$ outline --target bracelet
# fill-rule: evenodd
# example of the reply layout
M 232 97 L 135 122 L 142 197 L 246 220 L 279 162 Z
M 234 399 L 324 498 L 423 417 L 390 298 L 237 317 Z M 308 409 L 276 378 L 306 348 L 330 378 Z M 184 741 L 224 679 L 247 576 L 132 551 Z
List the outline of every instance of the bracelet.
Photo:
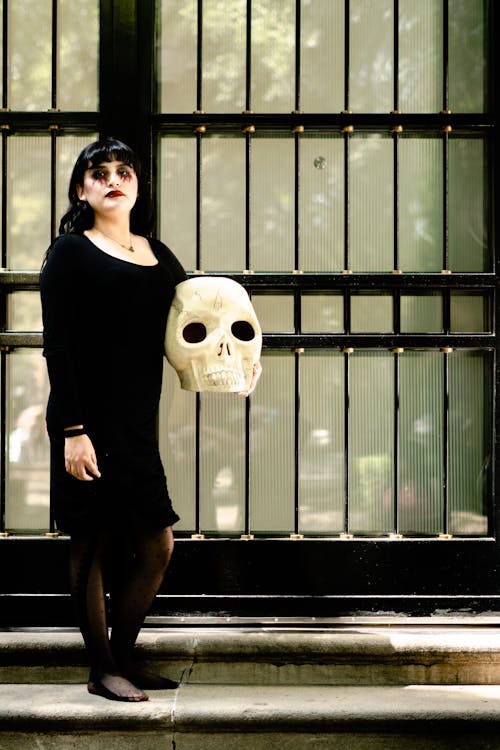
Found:
M 76 429 L 72 429 L 64 430 L 64 437 L 73 437 L 80 436 L 86 434 L 86 432 L 85 428 L 74 428 Z

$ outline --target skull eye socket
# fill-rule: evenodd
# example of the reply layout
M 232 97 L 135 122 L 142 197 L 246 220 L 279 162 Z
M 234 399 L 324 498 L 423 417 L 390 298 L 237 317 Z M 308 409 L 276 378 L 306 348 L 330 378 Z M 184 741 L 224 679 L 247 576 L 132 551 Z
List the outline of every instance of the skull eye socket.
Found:
M 231 331 L 234 337 L 242 341 L 251 341 L 255 336 L 255 332 L 253 326 L 247 321 L 235 321 L 231 327 Z
M 192 322 L 185 326 L 182 332 L 184 340 L 188 343 L 200 343 L 206 338 L 207 332 L 206 328 L 204 324 L 199 322 Z

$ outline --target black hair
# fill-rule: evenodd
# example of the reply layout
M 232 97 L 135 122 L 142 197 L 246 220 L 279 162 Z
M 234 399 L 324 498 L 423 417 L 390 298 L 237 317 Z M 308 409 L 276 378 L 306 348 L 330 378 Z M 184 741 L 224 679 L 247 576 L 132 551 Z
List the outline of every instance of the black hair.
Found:
M 59 229 L 59 236 L 71 233 L 81 234 L 94 225 L 94 212 L 88 202 L 79 199 L 77 192 L 77 186 L 83 184 L 85 170 L 104 162 L 119 161 L 133 168 L 138 178 L 138 198 L 131 212 L 130 221 L 130 228 L 132 233 L 148 236 L 151 232 L 153 227 L 153 217 L 150 203 L 148 199 L 149 192 L 142 181 L 142 171 L 139 157 L 128 145 L 112 137 L 107 137 L 88 144 L 80 153 L 73 168 L 68 189 L 69 208 L 60 220 Z M 53 243 L 47 252 L 49 253 Z

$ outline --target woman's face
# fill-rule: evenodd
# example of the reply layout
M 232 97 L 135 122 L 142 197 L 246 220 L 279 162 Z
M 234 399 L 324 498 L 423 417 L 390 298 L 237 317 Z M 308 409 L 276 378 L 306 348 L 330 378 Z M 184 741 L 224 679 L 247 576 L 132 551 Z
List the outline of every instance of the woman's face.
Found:
M 78 198 L 87 201 L 96 215 L 109 216 L 117 212 L 123 212 L 130 213 L 137 199 L 138 191 L 138 180 L 134 168 L 120 161 L 105 161 L 97 165 L 91 166 L 84 172 L 83 185 L 76 185 Z

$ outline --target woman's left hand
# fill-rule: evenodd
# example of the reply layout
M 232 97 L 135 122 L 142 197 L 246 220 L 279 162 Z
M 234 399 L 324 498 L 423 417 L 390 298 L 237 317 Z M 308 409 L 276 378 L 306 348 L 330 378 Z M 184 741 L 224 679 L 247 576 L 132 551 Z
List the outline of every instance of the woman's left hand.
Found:
M 238 392 L 238 395 L 245 397 L 249 396 L 254 390 L 256 386 L 262 372 L 262 367 L 259 361 L 253 365 L 252 378 L 248 389 Z

